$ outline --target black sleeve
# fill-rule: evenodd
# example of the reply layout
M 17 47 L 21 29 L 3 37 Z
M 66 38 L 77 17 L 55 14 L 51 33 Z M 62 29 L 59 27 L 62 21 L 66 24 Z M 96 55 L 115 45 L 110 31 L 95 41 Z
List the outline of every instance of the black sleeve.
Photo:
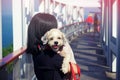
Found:
M 58 54 L 56 54 L 53 59 L 53 63 L 56 69 L 61 69 L 63 61 L 63 57 Z

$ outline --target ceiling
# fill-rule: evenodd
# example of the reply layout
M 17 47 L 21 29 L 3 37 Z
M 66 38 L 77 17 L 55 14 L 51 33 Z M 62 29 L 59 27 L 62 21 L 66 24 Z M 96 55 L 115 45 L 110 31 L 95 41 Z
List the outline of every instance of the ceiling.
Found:
M 54 0 L 54 1 L 65 4 L 74 6 L 85 7 L 100 7 L 100 0 Z

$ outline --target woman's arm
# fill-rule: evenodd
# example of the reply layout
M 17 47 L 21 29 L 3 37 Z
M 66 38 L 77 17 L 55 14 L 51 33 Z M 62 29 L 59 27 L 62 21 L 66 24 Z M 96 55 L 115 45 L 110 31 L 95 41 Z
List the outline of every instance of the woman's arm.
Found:
M 55 55 L 54 55 L 53 59 L 53 63 L 55 67 L 55 68 L 60 70 L 62 66 L 63 60 L 64 58 L 58 54 L 57 54 Z

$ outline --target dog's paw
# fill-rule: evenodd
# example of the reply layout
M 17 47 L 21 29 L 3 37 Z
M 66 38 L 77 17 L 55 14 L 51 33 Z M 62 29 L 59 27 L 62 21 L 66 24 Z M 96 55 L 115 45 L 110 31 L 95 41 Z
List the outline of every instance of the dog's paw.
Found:
M 68 73 L 69 69 L 69 62 L 63 62 L 62 67 L 61 69 L 64 74 Z
M 62 69 L 61 69 L 64 74 L 68 73 L 68 67 L 67 66 L 63 66 Z

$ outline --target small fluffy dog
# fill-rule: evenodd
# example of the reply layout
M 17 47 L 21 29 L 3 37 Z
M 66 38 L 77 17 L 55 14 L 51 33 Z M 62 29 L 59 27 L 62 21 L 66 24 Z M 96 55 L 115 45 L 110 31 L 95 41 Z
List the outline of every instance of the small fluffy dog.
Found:
M 61 70 L 63 70 L 61 71 L 65 74 L 68 72 L 69 68 L 69 62 L 76 63 L 73 53 L 73 52 L 64 34 L 58 29 L 52 29 L 47 32 L 46 33 L 41 39 L 43 42 L 43 44 L 48 44 L 51 48 L 51 49 L 59 54 L 64 57 L 64 58 Z

